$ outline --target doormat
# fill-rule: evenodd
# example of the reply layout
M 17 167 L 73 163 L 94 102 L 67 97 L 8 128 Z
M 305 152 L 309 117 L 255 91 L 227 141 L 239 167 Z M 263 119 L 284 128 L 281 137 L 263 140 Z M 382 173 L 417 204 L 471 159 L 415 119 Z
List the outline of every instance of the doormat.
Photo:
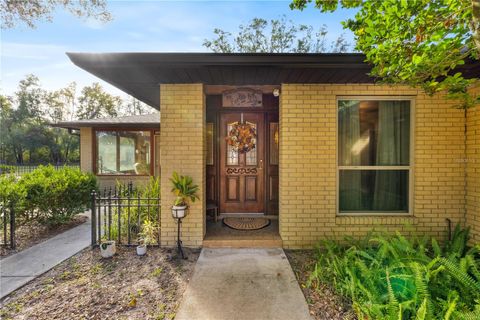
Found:
M 242 230 L 254 230 L 261 229 L 269 225 L 270 224 L 270 220 L 266 218 L 242 217 L 227 217 L 223 219 L 223 223 L 229 227 L 233 229 Z

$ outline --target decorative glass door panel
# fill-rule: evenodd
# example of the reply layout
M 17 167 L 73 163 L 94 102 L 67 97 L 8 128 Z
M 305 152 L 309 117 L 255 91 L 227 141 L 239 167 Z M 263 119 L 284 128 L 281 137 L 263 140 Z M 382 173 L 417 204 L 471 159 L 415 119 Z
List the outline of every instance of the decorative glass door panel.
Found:
M 264 213 L 265 177 L 263 165 L 265 157 L 264 113 L 226 113 L 221 115 L 220 120 L 220 195 L 220 213 Z M 241 142 L 236 144 L 237 140 Z

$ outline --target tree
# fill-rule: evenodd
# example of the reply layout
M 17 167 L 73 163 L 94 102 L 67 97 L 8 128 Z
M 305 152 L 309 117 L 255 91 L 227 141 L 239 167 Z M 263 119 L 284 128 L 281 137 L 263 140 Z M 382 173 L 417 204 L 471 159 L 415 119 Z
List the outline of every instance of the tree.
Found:
M 124 100 L 122 111 L 121 110 L 122 115 L 140 115 L 150 113 L 152 112 L 152 108 L 143 103 L 137 99 L 132 97 L 130 99 L 126 101 Z
M 356 43 L 356 49 L 366 54 L 366 61 L 373 65 L 371 74 L 388 83 L 396 83 L 422 87 L 429 95 L 445 90 L 450 98 L 459 99 L 462 107 L 468 107 L 480 102 L 480 97 L 469 94 L 468 89 L 477 79 L 466 79 L 460 68 L 468 60 L 478 61 L 480 50 L 480 0 L 340 0 L 315 0 L 315 6 L 323 12 L 332 12 L 340 8 L 359 8 L 355 18 L 343 22 L 344 27 L 354 32 Z M 293 0 L 290 8 L 303 10 L 312 0 Z
M 122 101 L 120 97 L 112 95 L 104 91 L 104 90 L 99 83 L 94 83 L 90 86 L 84 87 L 78 100 L 79 104 L 76 114 L 78 119 L 92 119 L 106 117 L 116 117 L 118 114 L 118 110 L 121 110 Z
M 213 30 L 216 38 L 210 40 L 205 39 L 203 45 L 214 52 L 230 53 L 234 52 L 247 53 L 277 53 L 290 52 L 297 53 L 320 52 L 347 52 L 349 45 L 343 35 L 328 44 L 326 37 L 328 33 L 325 24 L 315 32 L 313 27 L 308 25 L 295 25 L 291 20 L 287 20 L 284 15 L 281 18 L 268 21 L 261 18 L 254 18 L 246 25 L 240 25 L 238 33 L 234 34 L 217 28 Z
M 106 9 L 106 0 L 0 0 L 0 17 L 2 21 L 1 25 L 2 29 L 12 28 L 21 22 L 34 29 L 38 20 L 45 20 L 51 22 L 53 18 L 53 13 L 58 7 L 62 7 L 77 17 L 89 18 L 90 17 L 98 20 L 102 22 L 107 22 L 111 20 L 111 15 Z

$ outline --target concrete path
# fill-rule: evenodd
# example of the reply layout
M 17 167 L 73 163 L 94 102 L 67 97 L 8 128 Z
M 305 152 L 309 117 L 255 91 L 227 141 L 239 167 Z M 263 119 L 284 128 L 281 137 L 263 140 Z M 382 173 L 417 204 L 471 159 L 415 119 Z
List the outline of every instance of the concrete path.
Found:
M 0 281 L 0 299 L 4 297 L 55 266 L 65 260 L 69 258 L 90 245 L 91 241 L 91 224 L 89 219 L 85 223 L 29 248 L 0 260 L 0 266 L 1 276 Z
M 282 249 L 203 249 L 197 262 L 193 276 L 189 283 L 175 320 L 274 320 L 304 320 L 311 319 L 309 314 L 308 307 L 285 254 Z

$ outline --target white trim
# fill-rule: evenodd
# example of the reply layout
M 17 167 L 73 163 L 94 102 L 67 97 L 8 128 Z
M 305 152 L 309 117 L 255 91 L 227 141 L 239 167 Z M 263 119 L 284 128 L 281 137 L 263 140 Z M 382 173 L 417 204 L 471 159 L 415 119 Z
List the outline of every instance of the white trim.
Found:
M 390 95 L 339 95 L 336 96 L 335 113 L 335 141 L 336 155 L 335 159 L 336 175 L 336 188 L 335 192 L 336 196 L 336 216 L 350 216 L 357 217 L 361 216 L 402 217 L 414 217 L 414 194 L 415 182 L 414 178 L 415 128 L 415 119 L 416 107 L 415 109 L 416 96 L 408 95 L 403 96 L 401 95 L 394 96 Z M 339 141 L 338 130 L 338 105 L 340 100 L 378 101 L 410 101 L 410 142 L 409 166 L 340 166 L 338 162 L 339 160 L 339 150 L 338 145 Z M 339 193 L 339 174 L 340 170 L 408 170 L 409 177 L 408 194 L 408 212 L 380 212 L 366 211 L 340 212 L 339 207 L 340 198 Z

